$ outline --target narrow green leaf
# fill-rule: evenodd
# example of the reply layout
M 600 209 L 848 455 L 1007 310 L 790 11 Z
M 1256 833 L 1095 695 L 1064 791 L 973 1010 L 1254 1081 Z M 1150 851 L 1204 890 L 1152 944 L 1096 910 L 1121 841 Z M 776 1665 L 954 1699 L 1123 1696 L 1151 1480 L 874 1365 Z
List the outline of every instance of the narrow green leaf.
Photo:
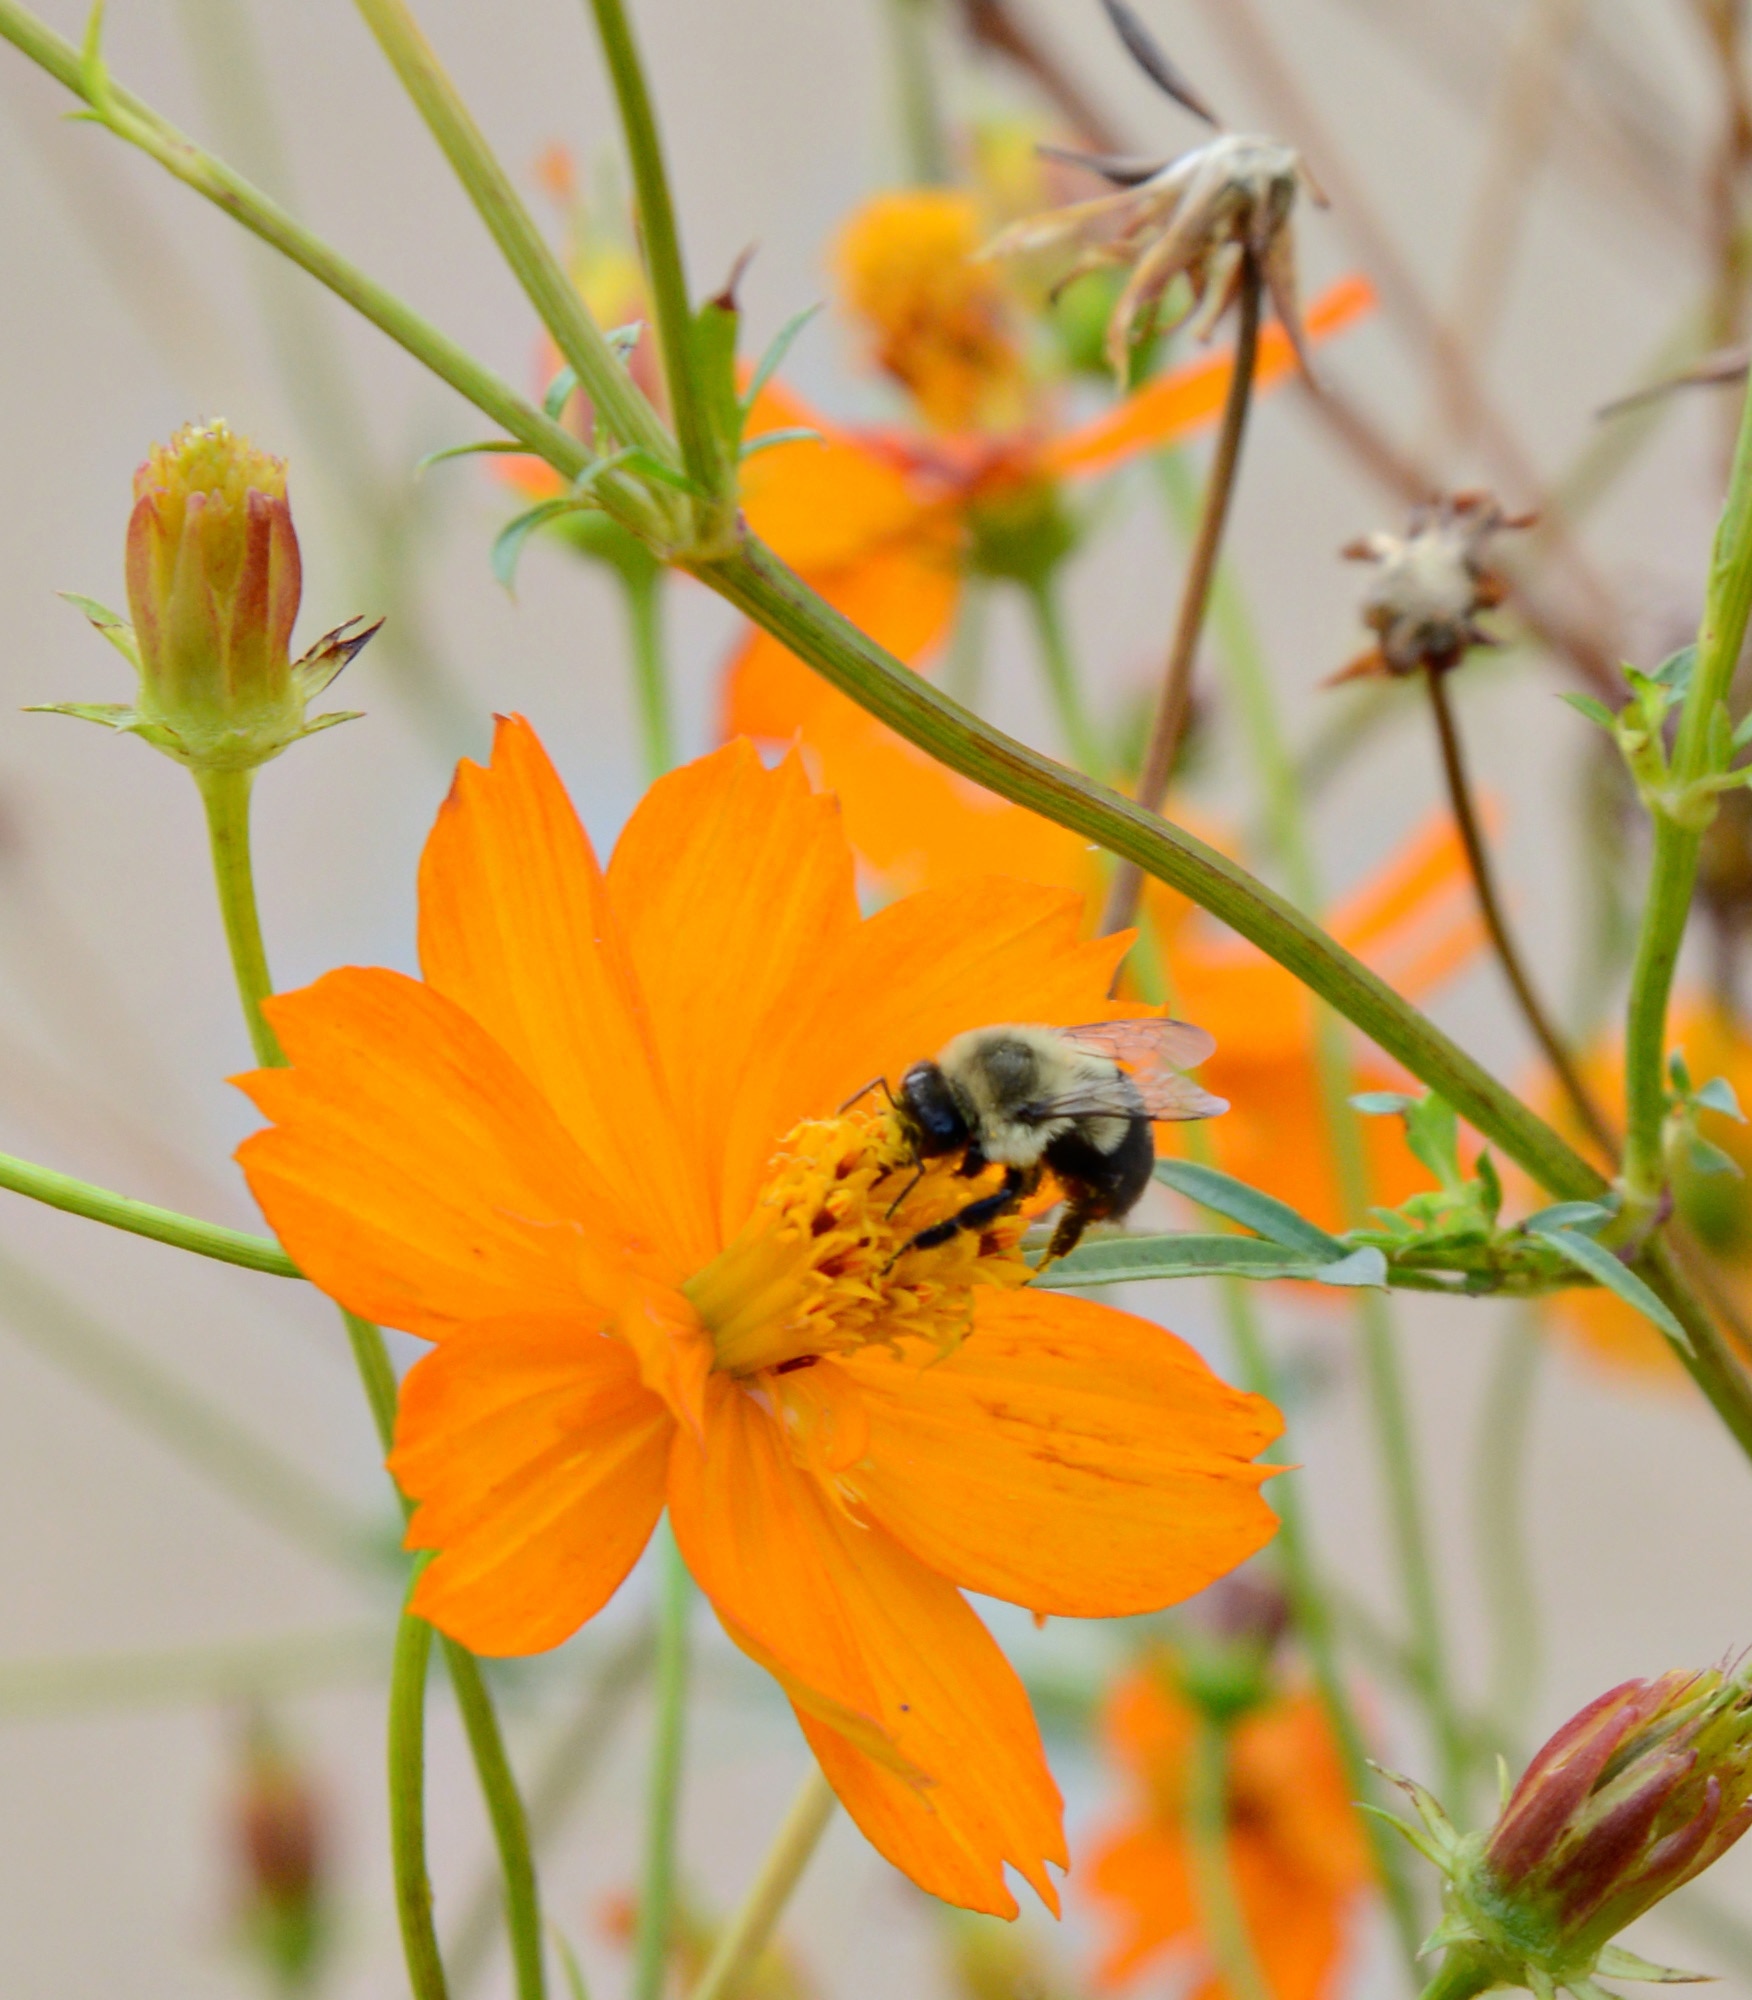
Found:
M 1521 1225 L 1523 1231 L 1536 1234 L 1549 1229 L 1572 1229 L 1591 1234 L 1611 1218 L 1614 1210 L 1600 1203 L 1579 1201 L 1551 1205 L 1528 1216 Z
M 825 442 L 823 434 L 818 430 L 805 426 L 798 426 L 764 432 L 742 443 L 739 450 L 739 458 L 744 461 L 761 452 L 780 445 L 806 441 Z
M 1733 747 L 1737 750 L 1746 747 L 1748 743 L 1752 743 L 1752 711 L 1749 711 L 1734 730 L 1732 738 Z
M 762 390 L 783 362 L 797 338 L 809 321 L 822 311 L 824 302 L 818 301 L 795 314 L 784 324 L 765 350 L 743 395 L 742 407 L 745 414 L 751 409 Z
M 1414 1107 L 1419 1100 L 1403 1093 L 1384 1091 L 1357 1093 L 1348 1100 L 1352 1108 L 1364 1115 L 1373 1116 L 1402 1115 Z
M 550 1926 L 557 1954 L 559 1956 L 569 1995 L 571 2000 L 588 2000 L 588 1993 L 582 1970 L 569 1940 L 556 1926 Z
M 1708 1081 L 1695 1093 L 1694 1102 L 1699 1106 L 1713 1110 L 1729 1117 L 1740 1123 L 1747 1122 L 1733 1086 L 1726 1077 L 1716 1076 Z
M 413 469 L 416 476 L 438 463 L 471 455 L 488 454 L 516 454 L 531 456 L 528 446 L 516 440 L 505 439 L 479 441 L 442 449 L 427 454 L 417 461 Z
M 1381 1249 L 1375 1246 L 1362 1246 L 1336 1261 L 1321 1267 L 1314 1274 L 1317 1281 L 1331 1286 L 1386 1288 L 1389 1282 L 1387 1260 Z
M 728 483 L 737 460 L 744 416 L 737 390 L 735 361 L 740 315 L 729 294 L 707 300 L 694 315 L 690 343 L 697 391 L 708 430 L 714 464 L 713 487 Z
M 545 413 L 553 422 L 559 422 L 566 404 L 578 386 L 578 377 L 575 369 L 568 366 L 559 370 L 549 383 L 543 395 L 542 406 Z
M 1640 1277 L 1626 1267 L 1611 1252 L 1587 1236 L 1565 1228 L 1544 1227 L 1528 1231 L 1557 1250 L 1568 1262 L 1592 1277 L 1646 1317 L 1682 1349 L 1690 1352 L 1690 1341 L 1676 1317 Z
M 1158 1279 L 1230 1276 L 1257 1280 L 1316 1279 L 1324 1270 L 1318 1258 L 1258 1238 L 1224 1234 L 1171 1234 L 1098 1239 L 1084 1244 L 1041 1274 L 1035 1283 L 1049 1290 Z
M 1609 731 L 1615 729 L 1616 715 L 1599 698 L 1579 693 L 1564 693 L 1560 697 L 1565 703 L 1591 721 Z
M 1488 1150 L 1482 1150 L 1475 1161 L 1475 1176 L 1481 1189 L 1486 1214 L 1494 1226 L 1503 1204 L 1504 1192 L 1499 1173 Z
M 1735 1178 L 1743 1178 L 1742 1169 L 1732 1156 L 1721 1148 L 1695 1134 L 1690 1137 L 1687 1147 L 1688 1163 L 1692 1171 L 1700 1176 L 1725 1175 Z
M 1649 678 L 1674 691 L 1683 691 L 1688 685 L 1696 666 L 1697 648 L 1694 643 L 1669 654 L 1653 672 Z
M 1243 1225 L 1274 1243 L 1300 1252 L 1325 1265 L 1347 1257 L 1347 1246 L 1274 1197 L 1212 1167 L 1177 1159 L 1158 1159 L 1153 1174 L 1158 1181 L 1200 1205 Z
M 515 573 L 522 551 L 530 536 L 543 525 L 561 515 L 578 510 L 581 504 L 575 497 L 567 496 L 545 501 L 517 516 L 504 527 L 495 538 L 491 552 L 491 565 L 494 576 L 508 591 L 513 588 Z

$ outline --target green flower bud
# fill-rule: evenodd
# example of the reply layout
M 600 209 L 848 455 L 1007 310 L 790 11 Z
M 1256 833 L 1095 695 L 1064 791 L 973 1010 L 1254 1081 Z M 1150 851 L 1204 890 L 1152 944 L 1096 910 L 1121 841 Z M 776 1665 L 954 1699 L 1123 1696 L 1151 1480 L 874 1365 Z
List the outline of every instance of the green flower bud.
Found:
M 1675 1672 L 1614 1687 L 1563 1725 L 1536 1754 L 1488 1834 L 1459 1835 L 1431 1795 L 1403 1778 L 1424 1826 L 1401 1829 L 1446 1876 L 1445 1920 L 1425 1948 L 1449 1948 L 1436 1988 L 1453 1999 L 1499 1986 L 1525 1986 L 1545 2000 L 1559 1987 L 1586 2000 L 1601 2000 L 1594 1976 L 1670 1980 L 1692 1976 L 1653 1966 L 1611 1943 L 1616 1934 L 1715 1861 L 1752 1826 L 1752 1677 L 1744 1667 L 1733 1674 Z
M 134 476 L 135 501 L 126 538 L 126 581 L 132 625 L 89 599 L 72 599 L 137 670 L 136 703 L 46 705 L 139 736 L 199 772 L 247 771 L 276 756 L 297 738 L 352 717 L 338 712 L 307 720 L 306 707 L 342 670 L 378 628 L 358 629 L 356 619 L 328 634 L 295 663 L 289 652 L 301 594 L 301 559 L 286 491 L 285 462 L 257 450 L 221 421 L 187 426 L 150 455 Z

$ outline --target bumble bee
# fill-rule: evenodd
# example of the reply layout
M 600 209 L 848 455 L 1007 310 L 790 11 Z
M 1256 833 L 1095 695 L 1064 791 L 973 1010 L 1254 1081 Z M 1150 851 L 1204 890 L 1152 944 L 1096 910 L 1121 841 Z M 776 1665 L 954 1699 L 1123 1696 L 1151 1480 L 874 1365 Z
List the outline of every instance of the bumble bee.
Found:
M 1151 1121 L 1196 1119 L 1221 1114 L 1229 1106 L 1179 1072 L 1208 1058 L 1216 1044 L 1205 1029 L 1157 1016 L 1063 1028 L 1011 1023 L 972 1030 L 952 1038 L 935 1059 L 912 1064 L 892 1098 L 901 1128 L 918 1163 L 960 1152 L 960 1174 L 972 1179 L 991 1164 L 1006 1169 L 1003 1186 L 911 1237 L 903 1250 L 934 1248 L 963 1231 L 977 1231 L 1018 1206 L 1049 1171 L 1064 1194 L 1064 1210 L 1048 1246 L 1048 1263 L 1070 1252 L 1091 1221 L 1122 1218 L 1136 1205 L 1151 1177 L 1155 1157 Z

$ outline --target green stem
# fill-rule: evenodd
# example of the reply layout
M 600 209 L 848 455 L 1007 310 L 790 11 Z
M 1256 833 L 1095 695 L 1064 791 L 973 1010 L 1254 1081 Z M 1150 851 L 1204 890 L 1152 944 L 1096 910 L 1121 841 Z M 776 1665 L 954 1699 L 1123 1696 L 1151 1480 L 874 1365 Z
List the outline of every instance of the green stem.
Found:
M 691 1581 L 666 1518 L 654 1539 L 657 1586 L 657 1636 L 654 1739 L 650 1769 L 644 1864 L 637 1916 L 633 2000 L 662 2000 L 674 1925 L 676 1836 L 684 1744 Z
M 391 1853 L 397 1909 L 413 2000 L 448 2000 L 446 1981 L 433 1921 L 433 1899 L 426 1858 L 425 1817 L 425 1699 L 433 1631 L 431 1625 L 404 1609 L 398 1629 L 391 1678 L 387 1740 Z M 426 1557 L 415 1567 L 414 1582 L 425 1565 Z
M 930 0 L 884 0 L 888 19 L 904 171 L 908 182 L 918 186 L 941 185 L 950 179 L 950 161 L 933 64 Z
M 230 956 L 252 1046 L 258 1062 L 265 1067 L 283 1067 L 286 1060 L 277 1036 L 263 1014 L 262 1004 L 273 992 L 261 931 L 254 887 L 250 838 L 250 800 L 254 771 L 200 770 L 195 775 L 206 812 L 215 881 Z
M 1049 572 L 1023 586 L 1037 639 L 1037 653 L 1064 745 L 1077 769 L 1098 778 L 1107 764 L 1097 733 L 1083 703 L 1081 681 L 1071 649 L 1056 580 Z
M 1715 808 L 1711 800 L 1708 812 L 1663 810 L 1656 812 L 1650 882 L 1632 975 L 1626 1030 L 1626 1091 L 1628 1130 L 1624 1159 L 1625 1194 L 1631 1211 L 1653 1212 L 1664 1188 L 1663 1130 L 1666 1113 L 1666 1013 L 1694 887 L 1702 837 Z M 1715 772 L 1712 742 L 1741 651 L 1752 606 L 1752 396 L 1745 398 L 1726 498 L 1715 537 L 1693 672 L 1684 700 L 1670 764 L 1669 798 L 1682 802 L 1688 789 Z
M 540 1904 L 527 1818 L 506 1753 L 495 1713 L 478 1661 L 466 1648 L 445 1637 L 443 1651 L 489 1813 L 501 1866 L 506 1927 L 511 1944 L 518 2000 L 544 2000 L 545 1981 Z
M 1190 1761 L 1186 1824 L 1195 1898 L 1202 1934 L 1230 2000 L 1272 2000 L 1254 1949 L 1231 1863 L 1229 1844 L 1229 1748 L 1226 1730 L 1211 1716 L 1200 1713 Z
M 1273 1484 L 1272 1501 L 1280 1523 L 1272 1547 L 1314 1681 L 1336 1741 L 1350 1796 L 1357 1801 L 1379 1796 L 1379 1782 L 1372 1770 L 1363 1732 L 1340 1669 L 1330 1608 L 1316 1568 L 1299 1485 L 1293 1471 Z M 1359 1815 L 1406 1962 L 1415 1967 L 1424 1932 L 1402 1839 L 1375 1813 Z M 1222 1286 L 1229 1328 L 1243 1382 L 1248 1389 L 1277 1404 L 1281 1391 L 1247 1285 L 1231 1280 Z M 1267 1455 L 1282 1464 L 1281 1443 Z
M 279 1245 L 270 1239 L 195 1218 L 123 1195 L 58 1171 L 5 1154 L 0 1154 L 0 1188 L 139 1236 L 254 1271 L 285 1278 L 300 1278 L 301 1272 Z
M 368 1627 L 86 1657 L 77 1656 L 0 1662 L 0 1721 L 184 1703 L 207 1708 L 356 1683 L 382 1681 L 388 1660 L 383 1632 L 377 1622 Z
M 140 1348 L 91 1317 L 23 1265 L 0 1252 L 0 1307 L 8 1329 L 175 1452 L 181 1459 L 260 1518 L 324 1560 L 381 1579 L 388 1563 L 400 1570 L 393 1542 L 341 1503 L 264 1438 L 251 1433 Z
M 662 459 L 673 457 L 673 445 L 659 418 L 614 353 L 565 270 L 540 233 L 404 0 L 355 0 L 360 11 L 530 301 L 611 434 L 625 444 L 642 446 Z
M 785 1906 L 833 1814 L 836 1797 L 818 1767 L 813 1767 L 800 1787 L 746 1897 L 719 1938 L 706 1967 L 688 2000 L 727 2000 L 744 1989 L 747 1975 L 760 1957 Z
M 1161 811 L 1190 715 L 1197 652 L 1237 478 L 1253 387 L 1262 306 L 1263 276 L 1252 251 L 1246 251 L 1241 264 L 1236 343 L 1221 423 L 1187 565 L 1173 634 L 1135 797 L 1148 812 Z M 1130 927 L 1140 898 L 1143 869 L 1129 861 L 1116 870 L 1100 927 L 1105 933 Z
M 1526 1532 L 1526 1486 L 1535 1392 L 1545 1343 L 1536 1323 L 1524 1309 L 1516 1312 L 1502 1331 L 1479 1417 L 1474 1512 L 1484 1591 L 1493 1634 L 1486 1709 L 1516 1738 L 1522 1736 L 1537 1679 L 1539 1601 L 1529 1561 Z
M 589 1672 L 580 1706 L 543 1753 L 528 1786 L 528 1824 L 531 1846 L 538 1852 L 560 1828 L 585 1791 L 618 1734 L 627 1706 L 645 1684 L 653 1661 L 652 1633 L 642 1626 L 624 1639 Z M 497 1869 L 489 1869 L 465 1900 L 446 1953 L 453 1987 L 459 1994 L 473 1985 L 484 1968 L 505 1906 Z
M 685 468 L 704 492 L 710 494 L 716 473 L 708 421 L 700 399 L 692 348 L 692 315 L 676 219 L 658 127 L 631 24 L 621 0 L 589 0 L 616 99 L 633 180 L 664 378 Z
M 648 782 L 672 770 L 676 760 L 667 658 L 663 630 L 664 570 L 654 565 L 622 570 L 643 764 Z
M 985 578 L 970 574 L 963 580 L 948 654 L 942 673 L 943 685 L 952 698 L 965 707 L 977 710 L 982 696 L 986 663 L 986 639 L 991 588 Z
M 1423 1988 L 1418 2000 L 1474 2000 L 1474 1996 L 1489 1990 L 1498 1984 L 1494 1968 L 1467 1952 L 1451 1949 L 1446 1955 L 1442 1966 Z

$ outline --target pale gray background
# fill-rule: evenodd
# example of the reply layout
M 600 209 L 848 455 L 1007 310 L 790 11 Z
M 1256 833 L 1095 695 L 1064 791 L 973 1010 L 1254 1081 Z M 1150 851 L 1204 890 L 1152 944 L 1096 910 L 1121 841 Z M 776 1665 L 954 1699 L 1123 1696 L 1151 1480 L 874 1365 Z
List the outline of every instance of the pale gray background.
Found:
M 216 1218 L 255 1220 L 226 1156 L 251 1119 L 222 1078 L 246 1063 L 187 777 L 137 744 L 15 710 L 26 701 L 120 698 L 123 667 L 52 594 L 61 587 L 117 601 L 129 475 L 148 444 L 191 416 L 220 413 L 291 457 L 307 570 L 307 635 L 364 608 L 333 483 L 279 389 L 242 240 L 230 224 L 100 132 L 59 123 L 63 93 L 4 48 L 0 57 L 0 1145 Z M 345 1932 L 332 1992 L 352 1997 L 400 1990 L 384 1853 L 378 1672 L 368 1641 L 391 1607 L 267 1530 L 43 1357 L 53 1329 L 12 1260 L 90 1317 L 127 1333 L 358 1506 L 388 1516 L 369 1433 L 332 1311 L 299 1289 L 192 1261 L 2 1197 L 1 1231 L 0 1353 L 0 1994 L 189 2000 L 249 1989 L 226 1947 L 219 1826 L 234 1711 L 206 1700 L 90 1700 L 35 1666 L 276 1636 L 323 1639 L 326 1671 L 281 1707 L 333 1801 Z M 365 655 L 344 690 L 369 715 L 269 769 L 259 787 L 260 882 L 277 978 L 293 985 L 342 960 L 411 964 L 413 866 L 455 752 L 482 750 L 493 707 L 532 716 L 605 842 L 637 793 L 616 603 L 601 579 L 537 547 L 513 603 L 486 568 L 500 496 L 470 465 L 434 474 L 421 591 L 454 700 L 448 720 L 399 699 L 387 648 Z M 1629 1391 L 1556 1356 L 1541 1383 L 1535 1545 L 1546 1609 L 1542 1725 L 1622 1676 L 1711 1661 L 1752 1638 L 1752 1482 L 1717 1426 L 1684 1400 Z M 850 202 L 899 171 L 877 0 L 649 0 L 637 10 L 669 138 L 696 283 L 760 243 L 745 293 L 756 343 L 820 290 L 823 238 Z M 1539 179 L 1490 378 L 1542 465 L 1562 464 L 1702 281 L 1690 195 L 1717 116 L 1690 11 L 1677 0 L 1595 0 L 1589 19 L 1623 53 L 1675 147 L 1674 214 L 1630 194 L 1583 155 Z M 261 0 L 255 8 L 302 214 L 515 381 L 534 368 L 535 323 L 344 0 Z M 1444 294 L 1457 258 L 1505 44 L 1529 11 L 1506 0 L 1261 0 L 1272 27 L 1425 281 Z M 1332 553 L 1358 530 L 1396 519 L 1282 397 L 1259 413 L 1233 540 L 1294 726 L 1312 719 L 1315 682 L 1355 650 L 1354 575 Z M 1582 728 L 1555 700 L 1556 678 L 1516 661 L 1466 690 L 1467 731 L 1502 820 L 1519 921 L 1554 990 L 1574 967 L 1566 799 Z M 519 172 L 555 137 L 589 161 L 613 136 L 583 9 L 569 0 L 497 6 L 430 0 L 422 15 L 503 157 Z M 1719 401 L 1689 402 L 1589 532 L 1646 660 L 1693 614 L 1718 475 Z M 689 1879 L 720 1906 L 737 1894 L 803 1763 L 783 1705 L 713 1637 L 683 1842 Z M 938 1976 L 923 1904 L 841 1825 L 797 1902 L 794 1937 L 833 1996 L 932 1993 Z M 1465 1516 L 1475 1403 L 1499 1314 L 1458 1304 L 1404 1314 L 1459 1655 L 1474 1679 L 1483 1656 Z M 1324 1358 L 1326 1383 L 1300 1434 L 1323 1545 L 1359 1593 L 1391 1603 L 1376 1483 L 1344 1339 L 1297 1305 L 1283 1319 Z M 1143 507 L 1071 581 L 1080 641 L 1110 701 L 1146 680 L 1177 580 Z M 549 1904 L 609 1994 L 624 1976 L 597 1913 L 632 1877 L 643 1736 L 635 1709 L 585 1819 L 546 1863 Z M 339 308 L 330 319 L 370 411 L 368 449 L 389 480 L 482 422 Z M 1436 796 L 1428 743 L 1411 727 L 1384 737 L 1322 811 L 1326 858 L 1340 883 L 1376 862 Z M 214 133 L 185 53 L 198 0 L 113 0 L 107 42 L 115 73 L 197 134 Z M 1088 0 L 1035 0 L 1034 9 L 1133 127 L 1179 144 L 1189 129 L 1122 65 Z M 440 1907 L 474 1879 L 487 1850 L 473 1785 L 440 1697 L 432 1802 Z M 698 589 L 672 597 L 686 743 L 707 745 L 711 684 L 733 622 Z M 1349 338 L 1331 364 L 1408 428 L 1428 428 L 1418 366 L 1381 325 Z M 1149 15 L 1233 120 L 1257 118 L 1257 97 L 1192 0 L 1150 0 Z M 1444 996 L 1442 1018 L 1504 1073 L 1529 1053 L 1488 968 Z M 841 410 L 877 408 L 831 322 L 806 336 L 793 374 Z M 1048 740 L 1018 628 L 999 622 L 1003 718 Z M 520 1754 L 547 1725 L 517 1717 L 577 1667 L 563 1654 L 508 1695 Z M 1352 262 L 1337 216 L 1304 225 L 1305 261 L 1318 282 Z M 1155 1309 L 1220 1354 L 1211 1300 L 1187 1290 Z M 1100 1806 L 1095 1775 L 1063 1760 L 1076 1825 Z M 1394 1756 L 1429 1775 L 1423 1744 L 1386 1700 Z M 1652 1929 L 1646 1948 L 1719 1966 L 1702 1944 Z M 1106 1639 L 1052 1631 L 1044 1644 L 1095 1659 Z M 77 39 L 78 6 L 44 0 L 50 19 Z M 1219 765 L 1210 800 L 1246 797 Z

